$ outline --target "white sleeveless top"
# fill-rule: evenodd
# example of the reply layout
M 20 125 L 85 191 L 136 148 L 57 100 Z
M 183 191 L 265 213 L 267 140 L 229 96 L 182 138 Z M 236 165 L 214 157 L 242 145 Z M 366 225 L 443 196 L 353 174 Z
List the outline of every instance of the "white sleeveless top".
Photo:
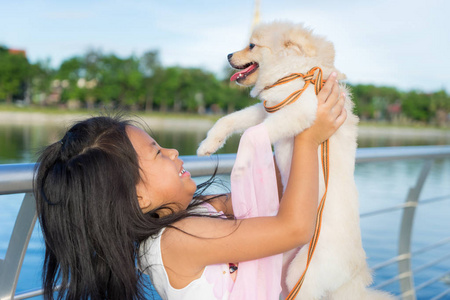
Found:
M 194 280 L 184 288 L 180 289 L 173 288 L 170 284 L 168 276 L 163 263 L 161 251 L 161 237 L 165 228 L 159 232 L 157 236 L 153 236 L 148 238 L 140 244 L 139 252 L 141 259 L 141 264 L 140 268 L 142 272 L 150 276 L 151 281 L 155 289 L 162 299 L 177 300 L 212 300 L 214 299 L 227 300 L 233 287 L 234 283 L 230 275 L 230 268 L 228 264 L 209 265 L 205 268 L 200 278 Z

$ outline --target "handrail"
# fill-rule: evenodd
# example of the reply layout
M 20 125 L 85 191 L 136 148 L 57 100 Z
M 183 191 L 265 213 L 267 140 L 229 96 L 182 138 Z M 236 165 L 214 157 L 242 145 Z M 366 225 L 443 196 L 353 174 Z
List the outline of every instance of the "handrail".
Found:
M 32 192 L 32 187 L 33 171 L 36 164 L 30 163 L 26 164 L 10 164 L 0 165 L 0 195 L 5 194 L 25 193 Z
M 414 217 L 414 213 L 418 204 L 450 200 L 450 196 L 440 196 L 429 199 L 418 201 L 421 189 L 431 167 L 432 162 L 437 159 L 450 158 L 450 146 L 415 146 L 407 147 L 360 148 L 356 152 L 356 164 L 412 159 L 424 160 L 425 163 L 415 185 L 410 191 L 404 204 L 361 214 L 361 218 L 402 209 L 404 214 L 402 218 L 402 228 L 399 235 L 399 254 L 393 258 L 376 265 L 373 269 L 379 269 L 394 263 L 399 263 L 399 274 L 381 283 L 376 287 L 382 287 L 396 281 L 404 282 L 401 285 L 403 299 L 415 299 L 415 289 L 422 288 L 448 274 L 448 271 L 443 275 L 432 279 L 414 288 L 413 272 L 432 265 L 449 257 L 437 258 L 433 262 L 412 270 L 410 262 L 413 255 L 425 252 L 441 245 L 449 243 L 450 237 L 433 245 L 411 252 L 410 248 L 411 242 L 411 233 Z M 7 253 L 14 253 L 14 259 L 7 255 L 4 260 L 0 260 L 0 299 L 25 299 L 42 294 L 42 290 L 35 290 L 14 295 L 17 279 L 36 217 L 33 205 L 32 187 L 34 164 L 12 164 L 0 165 L 0 195 L 9 194 L 26 193 L 16 223 Z M 185 168 L 189 170 L 194 177 L 211 175 L 217 166 L 217 174 L 230 174 L 236 157 L 236 154 L 221 154 L 210 157 L 182 156 Z M 5 287 L 4 282 L 5 278 L 13 282 L 13 286 Z M 435 297 L 436 299 L 449 293 L 446 291 Z
M 356 152 L 356 163 L 380 162 L 387 161 L 413 159 L 436 159 L 450 157 L 450 146 L 407 146 L 405 147 L 390 147 L 368 148 L 359 148 Z M 32 185 L 33 171 L 35 164 L 30 163 L 26 164 L 12 164 L 0 165 L 0 194 L 8 194 L 28 192 L 32 192 Z M 236 154 L 221 154 L 208 157 L 198 157 L 193 155 L 181 156 L 185 164 L 185 168 L 188 169 L 192 176 L 204 176 L 212 174 L 217 164 L 218 166 L 218 174 L 229 174 L 236 158 Z

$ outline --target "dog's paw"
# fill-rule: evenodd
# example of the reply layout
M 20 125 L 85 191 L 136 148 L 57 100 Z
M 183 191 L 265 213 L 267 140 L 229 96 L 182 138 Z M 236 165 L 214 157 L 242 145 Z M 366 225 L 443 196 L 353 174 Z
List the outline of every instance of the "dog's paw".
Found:
M 224 141 L 219 139 L 209 138 L 207 138 L 203 141 L 202 141 L 197 150 L 197 155 L 200 156 L 208 156 L 214 153 L 223 145 Z

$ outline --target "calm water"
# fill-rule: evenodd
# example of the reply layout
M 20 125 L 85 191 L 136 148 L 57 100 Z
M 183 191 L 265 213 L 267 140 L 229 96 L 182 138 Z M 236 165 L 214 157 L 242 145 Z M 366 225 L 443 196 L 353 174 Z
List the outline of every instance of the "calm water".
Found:
M 356 166 L 355 177 L 359 191 L 361 213 L 388 206 L 403 203 L 409 188 L 414 184 L 423 162 L 417 160 L 383 163 L 360 164 Z M 47 144 L 59 140 L 64 129 L 51 126 L 0 126 L 0 163 L 34 162 L 37 151 Z M 364 246 L 366 250 L 369 264 L 374 265 L 396 255 L 401 212 L 393 212 L 385 215 L 362 218 L 361 225 Z M 413 251 L 449 236 L 450 228 L 450 201 L 421 205 L 416 214 L 413 235 Z M 38 227 L 36 226 L 27 252 L 16 292 L 24 291 L 39 287 L 43 253 L 42 239 Z M 153 136 L 162 146 L 178 148 L 180 155 L 193 155 L 199 142 L 205 137 L 205 132 L 177 131 L 179 132 L 154 132 Z M 0 197 L 0 258 L 4 257 L 9 239 L 20 204 L 22 195 L 8 195 Z M 450 138 L 429 136 L 421 137 L 396 137 L 387 135 L 368 138 L 360 137 L 359 142 L 360 147 L 398 146 L 405 145 L 450 144 Z M 435 163 L 425 185 L 421 199 L 450 194 L 450 160 L 442 160 Z M 415 278 L 416 285 L 450 270 L 450 259 L 416 273 Z M 419 255 L 413 259 L 413 269 L 450 252 L 450 245 L 447 244 L 432 251 Z M 450 287 L 443 282 L 438 282 L 418 292 L 418 299 L 429 299 Z M 396 264 L 376 272 L 374 280 L 376 284 L 396 275 Z M 219 153 L 229 153 L 236 152 L 240 136 L 234 136 Z M 395 283 L 384 288 L 395 293 L 399 292 L 399 285 Z M 444 299 L 450 299 L 449 295 Z

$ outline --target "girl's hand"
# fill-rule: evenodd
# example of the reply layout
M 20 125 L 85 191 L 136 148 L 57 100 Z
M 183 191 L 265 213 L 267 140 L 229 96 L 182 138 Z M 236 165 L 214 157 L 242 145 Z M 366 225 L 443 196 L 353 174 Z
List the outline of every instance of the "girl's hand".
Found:
M 336 79 L 336 73 L 332 73 L 327 80 L 324 86 L 318 95 L 318 105 L 316 119 L 311 127 L 305 130 L 295 138 L 306 139 L 319 145 L 333 135 L 336 131 L 343 123 L 347 117 L 347 113 L 344 107 L 345 99 L 345 93 L 340 93 L 339 85 Z

